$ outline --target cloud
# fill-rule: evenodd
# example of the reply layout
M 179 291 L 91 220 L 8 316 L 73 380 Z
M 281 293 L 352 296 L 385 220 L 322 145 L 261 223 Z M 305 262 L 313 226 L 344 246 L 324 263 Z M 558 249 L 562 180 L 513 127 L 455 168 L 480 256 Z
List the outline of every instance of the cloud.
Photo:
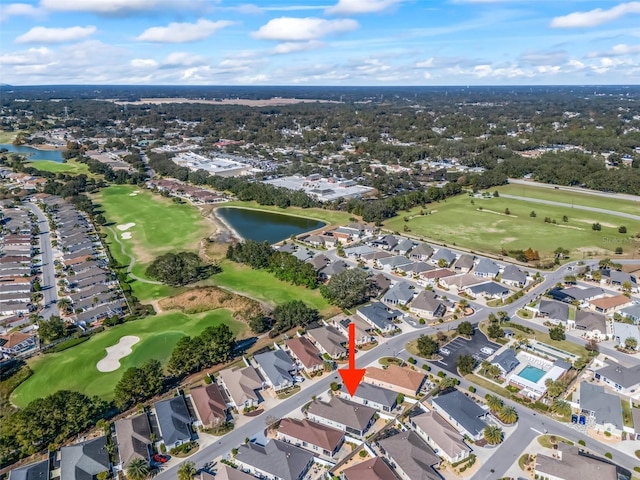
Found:
M 139 41 L 159 43 L 184 43 L 202 40 L 210 36 L 220 29 L 233 25 L 233 22 L 222 20 L 213 22 L 205 19 L 200 19 L 195 23 L 179 23 L 173 22 L 165 27 L 151 27 L 146 30 L 136 38 Z
M 587 58 L 611 57 L 627 55 L 633 55 L 640 54 L 640 45 L 617 44 L 607 51 L 601 52 L 591 52 L 587 54 Z
M 158 66 L 158 62 L 152 59 L 132 59 L 130 62 L 131 66 L 135 68 L 155 68 Z
M 630 14 L 640 14 L 640 2 L 629 2 L 627 3 L 622 3 L 616 6 L 606 10 L 599 8 L 585 12 L 576 12 L 563 16 L 553 18 L 550 25 L 551 28 L 571 28 L 592 27 L 600 25 L 604 23 L 610 22 Z
M 316 40 L 332 34 L 348 32 L 359 28 L 359 23 L 351 19 L 330 20 L 314 17 L 299 18 L 287 17 L 280 17 L 271 20 L 266 24 L 260 27 L 258 31 L 253 32 L 252 36 L 257 39 L 287 42 L 308 41 Z
M 84 12 L 88 12 L 105 15 L 119 15 L 127 13 L 165 9 L 189 9 L 198 8 L 202 2 L 196 0 L 185 2 L 178 2 L 170 0 L 41 0 L 40 5 L 41 7 L 51 11 Z
M 277 54 L 286 54 L 310 50 L 314 49 L 319 48 L 324 45 L 322 42 L 316 41 L 309 41 L 307 42 L 287 42 L 278 44 L 274 49 L 272 53 Z
M 44 12 L 42 9 L 32 6 L 34 5 L 23 3 L 12 3 L 5 5 L 0 5 L 0 21 L 3 21 L 7 19 L 12 16 L 18 16 L 39 17 L 43 16 Z
M 76 41 L 88 37 L 97 31 L 96 26 L 89 26 L 83 27 L 77 26 L 65 28 L 50 28 L 38 26 L 32 28 L 27 32 L 19 36 L 15 39 L 15 43 L 62 43 Z
M 325 11 L 327 14 L 340 15 L 345 15 L 360 14 L 380 12 L 396 5 L 402 4 L 405 0 L 338 0 L 337 4 L 326 9 Z
M 555 65 L 567 62 L 568 58 L 567 52 L 563 50 L 559 50 L 555 51 L 531 51 L 521 54 L 519 58 L 520 63 L 537 66 L 542 65 Z

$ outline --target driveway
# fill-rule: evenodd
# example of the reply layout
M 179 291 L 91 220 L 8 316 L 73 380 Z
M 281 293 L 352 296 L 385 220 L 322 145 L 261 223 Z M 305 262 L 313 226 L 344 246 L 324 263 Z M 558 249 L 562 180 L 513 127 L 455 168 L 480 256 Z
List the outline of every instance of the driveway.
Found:
M 457 337 L 443 346 L 441 350 L 445 349 L 451 352 L 447 355 L 442 354 L 442 359 L 432 362 L 437 364 L 440 368 L 457 376 L 457 371 L 456 362 L 458 357 L 465 354 L 474 356 L 479 363 L 486 360 L 490 355 L 501 347 L 500 344 L 489 341 L 485 335 L 476 328 L 473 336 L 468 340 L 460 336 Z M 491 354 L 482 352 L 482 348 L 488 348 L 492 350 Z

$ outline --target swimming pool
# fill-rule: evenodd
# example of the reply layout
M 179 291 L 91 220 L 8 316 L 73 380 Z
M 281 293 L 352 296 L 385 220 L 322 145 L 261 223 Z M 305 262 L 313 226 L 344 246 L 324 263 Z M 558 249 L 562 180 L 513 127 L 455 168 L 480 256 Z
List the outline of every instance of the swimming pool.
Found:
M 537 383 L 544 375 L 546 372 L 534 366 L 528 365 L 518 374 L 518 376 L 534 383 Z

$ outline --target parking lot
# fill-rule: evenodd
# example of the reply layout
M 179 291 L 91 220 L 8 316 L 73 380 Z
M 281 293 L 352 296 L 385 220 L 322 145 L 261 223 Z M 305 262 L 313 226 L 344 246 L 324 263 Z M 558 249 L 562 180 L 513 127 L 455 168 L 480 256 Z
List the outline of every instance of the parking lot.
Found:
M 442 359 L 434 362 L 442 369 L 457 375 L 457 370 L 456 363 L 458 356 L 466 354 L 474 357 L 478 362 L 482 362 L 500 348 L 500 344 L 489 341 L 483 333 L 476 328 L 473 336 L 468 340 L 460 336 L 457 337 L 443 346 L 440 351 Z M 482 349 L 490 349 L 483 352 Z M 448 351 L 448 355 L 444 353 Z

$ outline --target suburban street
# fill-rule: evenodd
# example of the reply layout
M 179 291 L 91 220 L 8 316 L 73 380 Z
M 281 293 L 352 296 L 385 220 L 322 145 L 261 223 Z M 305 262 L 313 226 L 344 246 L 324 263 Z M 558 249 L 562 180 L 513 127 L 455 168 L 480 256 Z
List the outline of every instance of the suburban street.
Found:
M 25 203 L 26 208 L 35 214 L 38 220 L 37 224 L 40 231 L 41 269 L 42 271 L 42 291 L 44 299 L 44 307 L 40 314 L 46 321 L 52 316 L 59 316 L 59 310 L 57 304 L 58 298 L 56 281 L 55 276 L 55 269 L 53 261 L 53 253 L 49 225 L 47 218 L 37 205 L 30 203 Z

